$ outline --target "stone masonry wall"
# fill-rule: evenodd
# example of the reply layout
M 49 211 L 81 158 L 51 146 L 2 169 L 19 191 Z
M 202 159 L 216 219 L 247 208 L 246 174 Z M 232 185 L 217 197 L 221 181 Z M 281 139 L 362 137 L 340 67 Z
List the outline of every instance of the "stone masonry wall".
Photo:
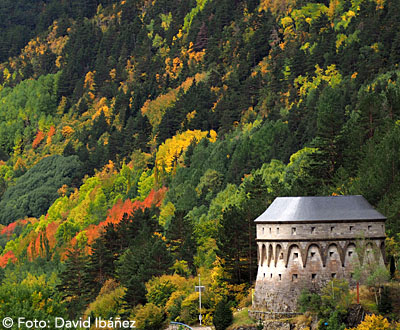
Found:
M 384 249 L 385 229 L 383 221 L 369 222 L 342 222 L 330 223 L 291 223 L 257 224 L 258 264 L 258 271 L 252 309 L 257 310 L 275 312 L 295 312 L 297 308 L 297 298 L 304 287 L 317 292 L 333 278 L 342 278 L 348 280 L 351 285 L 355 285 L 353 278 L 354 267 L 369 260 L 384 264 Z M 356 238 L 365 237 L 365 247 L 363 255 L 357 255 L 356 248 Z

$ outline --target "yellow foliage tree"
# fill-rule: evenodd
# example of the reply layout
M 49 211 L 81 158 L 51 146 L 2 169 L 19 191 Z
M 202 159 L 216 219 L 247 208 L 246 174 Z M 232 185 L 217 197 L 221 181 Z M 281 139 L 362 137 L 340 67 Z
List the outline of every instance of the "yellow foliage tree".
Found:
M 376 315 L 372 314 L 374 315 L 366 315 L 365 320 L 355 328 L 347 329 L 345 330 L 395 330 L 400 329 L 400 328 L 395 326 L 395 325 L 392 326 L 387 319 L 380 315 Z
M 194 81 L 199 82 L 203 81 L 207 79 L 207 73 L 200 73 L 196 74 L 194 78 L 192 77 L 187 78 L 181 85 L 176 88 L 171 90 L 165 94 L 160 95 L 156 99 L 152 100 L 147 100 L 141 109 L 142 114 L 149 118 L 148 119 L 154 130 L 157 128 L 160 123 L 165 112 L 175 104 L 179 91 L 184 90 L 182 91 L 187 92 L 192 85 Z
M 95 317 L 99 317 L 106 318 L 110 315 L 116 316 L 120 315 L 124 312 L 122 308 L 123 297 L 125 293 L 126 289 L 117 284 L 114 280 L 107 280 L 96 299 L 89 305 L 84 314 L 87 318 L 90 315 L 94 315 Z
M 105 117 L 108 124 L 110 123 L 111 115 L 111 111 L 108 105 L 107 104 L 107 99 L 104 97 L 94 104 L 95 113 L 92 116 L 92 120 L 93 120 L 101 115 L 101 113 L 103 113 Z
M 215 131 L 211 130 L 210 132 L 206 131 L 194 130 L 189 130 L 168 139 L 160 146 L 156 155 L 156 166 L 159 173 L 169 173 L 176 167 L 178 163 L 182 163 L 183 159 L 182 155 L 187 148 L 194 140 L 199 141 L 209 135 L 210 142 L 215 142 L 217 135 Z
M 68 126 L 64 126 L 62 129 L 62 134 L 64 137 L 68 137 L 72 135 L 74 133 L 74 129 L 71 127 L 67 125 Z
M 306 96 L 309 92 L 313 90 L 318 88 L 318 86 L 325 82 L 333 88 L 339 84 L 342 80 L 342 75 L 337 69 L 335 64 L 328 66 L 326 70 L 323 70 L 318 64 L 314 67 L 316 68 L 315 72 L 315 76 L 312 77 L 312 82 L 308 77 L 298 76 L 294 81 L 296 86 L 298 90 L 299 95 L 302 97 Z
M 279 15 L 287 14 L 296 4 L 296 0 L 261 0 L 260 2 L 259 9 L 258 7 L 259 12 L 264 11 L 269 11 L 274 14 L 274 17 L 276 15 L 281 16 Z
M 89 89 L 90 91 L 94 91 L 96 86 L 94 79 L 94 74 L 95 76 L 96 71 L 90 71 L 85 75 L 84 87 Z
M 149 303 L 144 306 L 139 305 L 135 308 L 134 313 L 135 317 L 134 318 L 136 322 L 135 325 L 138 329 L 144 329 L 144 326 L 148 326 L 152 328 L 157 328 L 161 329 L 165 327 L 163 325 L 164 313 L 163 309 L 151 303 Z
M 53 25 L 49 28 L 51 28 L 51 32 L 49 33 L 47 38 L 47 42 L 51 51 L 55 54 L 60 56 L 64 47 L 68 40 L 69 39 L 68 35 L 62 36 L 57 37 L 58 27 L 58 21 L 54 21 Z

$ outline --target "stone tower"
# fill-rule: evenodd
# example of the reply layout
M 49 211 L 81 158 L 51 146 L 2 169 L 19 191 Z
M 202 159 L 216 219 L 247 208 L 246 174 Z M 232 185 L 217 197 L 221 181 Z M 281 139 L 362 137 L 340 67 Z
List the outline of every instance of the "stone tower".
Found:
M 304 287 L 316 291 L 323 287 L 333 278 L 339 278 L 348 280 L 351 286 L 356 284 L 352 278 L 355 265 L 366 262 L 368 258 L 384 265 L 385 217 L 377 211 L 361 196 L 330 196 L 328 197 L 282 197 L 276 198 L 266 211 L 255 220 L 258 251 L 258 271 L 253 302 L 253 310 L 286 314 L 295 312 L 297 308 L 297 298 Z M 365 248 L 362 256 L 357 256 L 356 245 L 356 239 L 365 238 Z

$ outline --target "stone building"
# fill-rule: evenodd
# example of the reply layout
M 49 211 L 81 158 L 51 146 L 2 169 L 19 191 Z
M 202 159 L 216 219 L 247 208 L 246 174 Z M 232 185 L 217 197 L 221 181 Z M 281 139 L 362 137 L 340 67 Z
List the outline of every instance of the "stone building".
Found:
M 354 268 L 366 262 L 376 262 L 384 265 L 385 217 L 377 211 L 361 196 L 330 196 L 328 197 L 282 197 L 276 198 L 266 211 L 255 220 L 258 249 L 258 271 L 253 302 L 253 310 L 285 314 L 295 312 L 297 308 L 297 299 L 302 289 L 306 287 L 313 291 L 317 291 L 323 287 L 333 278 L 345 279 L 349 281 L 350 285 L 355 285 L 353 278 Z M 364 246 L 363 250 L 356 249 L 356 241 L 361 239 Z M 357 255 L 357 250 L 362 252 Z

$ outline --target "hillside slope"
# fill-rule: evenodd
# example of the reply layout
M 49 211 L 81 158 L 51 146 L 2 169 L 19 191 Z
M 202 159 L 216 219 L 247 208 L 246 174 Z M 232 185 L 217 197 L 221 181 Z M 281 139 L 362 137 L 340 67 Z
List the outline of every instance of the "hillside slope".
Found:
M 217 302 L 226 295 L 236 307 L 254 281 L 257 259 L 253 221 L 278 196 L 349 194 L 361 194 L 387 217 L 388 255 L 398 268 L 400 253 L 400 105 L 400 3 L 387 0 L 332 0 L 328 1 L 278 0 L 116 1 L 43 1 L 39 3 L 15 1 L 13 5 L 30 9 L 38 18 L 27 27 L 22 11 L 3 21 L 7 51 L 0 49 L 0 171 L 1 266 L 5 268 L 0 294 L 12 287 L 18 297 L 44 291 L 43 301 L 52 316 L 69 311 L 71 318 L 86 315 L 133 315 L 144 322 L 152 309 L 155 330 L 165 319 L 195 322 L 197 297 L 191 292 L 195 274 L 200 272 L 211 289 L 204 297 L 205 322 L 210 323 Z M 11 303 L 0 310 L 9 316 L 18 315 Z M 15 31 L 23 28 L 27 33 L 14 43 Z M 33 313 L 37 308 L 34 303 L 25 313 Z

